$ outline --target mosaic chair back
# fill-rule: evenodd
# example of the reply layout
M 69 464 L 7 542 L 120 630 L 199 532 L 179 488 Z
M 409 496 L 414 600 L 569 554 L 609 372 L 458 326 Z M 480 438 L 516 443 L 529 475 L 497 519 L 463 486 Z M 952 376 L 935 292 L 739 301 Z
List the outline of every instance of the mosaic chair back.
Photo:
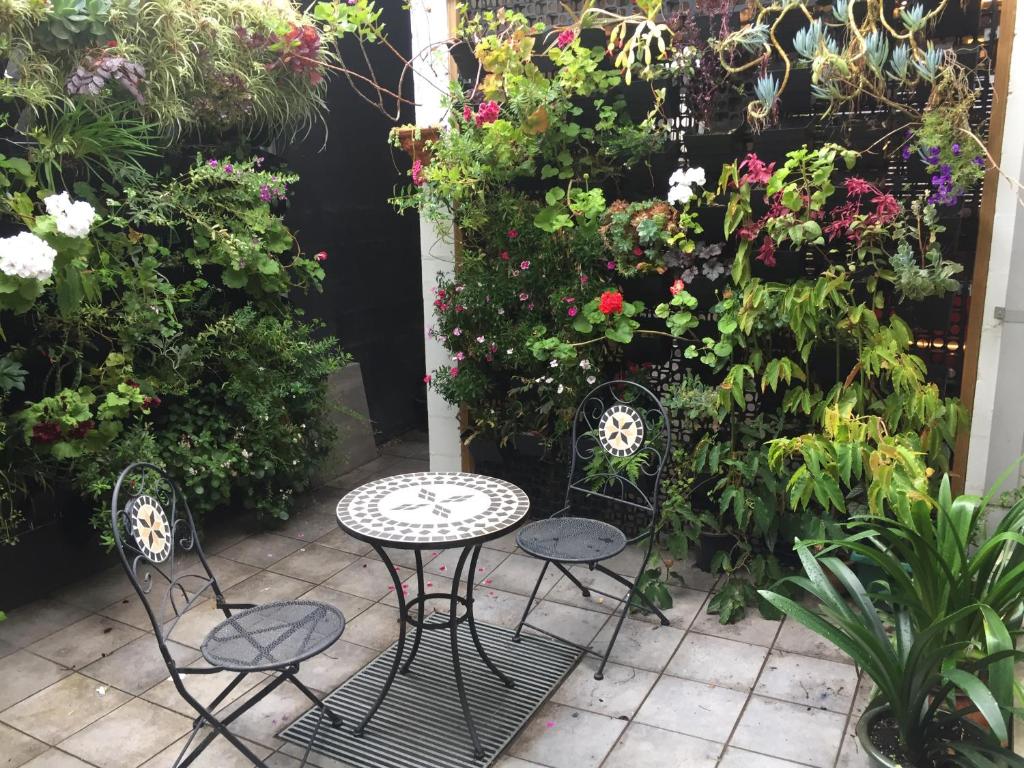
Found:
M 186 501 L 171 477 L 158 467 L 148 463 L 135 463 L 123 470 L 115 485 L 112 500 L 112 528 L 116 546 L 126 571 L 150 619 L 162 649 L 181 618 L 192 608 L 213 596 L 220 605 L 224 602 L 221 590 L 200 546 L 194 522 Z
M 657 396 L 644 386 L 631 381 L 613 380 L 597 386 L 584 397 L 576 411 L 571 438 L 571 465 L 564 506 L 572 506 L 575 515 L 590 507 L 614 508 L 621 527 L 640 532 L 632 538 L 645 535 L 655 522 L 661 476 L 671 451 L 671 433 L 668 415 Z M 623 514 L 633 519 L 622 519 Z

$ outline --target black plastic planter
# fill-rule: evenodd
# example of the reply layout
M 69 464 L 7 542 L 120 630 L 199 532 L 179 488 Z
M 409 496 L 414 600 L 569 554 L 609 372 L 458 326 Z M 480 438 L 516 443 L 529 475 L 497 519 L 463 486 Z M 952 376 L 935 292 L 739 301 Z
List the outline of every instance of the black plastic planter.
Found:
M 856 730 L 859 742 L 872 764 L 876 768 L 911 768 L 903 763 L 892 760 L 875 746 L 870 737 L 872 726 L 878 721 L 889 715 L 888 705 L 880 705 L 868 709 L 861 717 L 857 724 Z
M 700 570 L 711 573 L 712 564 L 717 554 L 722 551 L 729 552 L 737 545 L 737 538 L 731 534 L 706 532 L 701 532 L 698 537 L 698 543 L 695 564 Z

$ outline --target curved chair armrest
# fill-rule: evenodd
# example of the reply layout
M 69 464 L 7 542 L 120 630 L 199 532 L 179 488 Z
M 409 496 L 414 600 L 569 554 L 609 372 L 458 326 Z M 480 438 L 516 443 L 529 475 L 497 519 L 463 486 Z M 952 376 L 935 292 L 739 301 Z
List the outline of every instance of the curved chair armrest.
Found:
M 246 603 L 235 603 L 217 602 L 216 608 L 224 611 L 229 618 L 232 610 L 244 610 L 256 607 L 256 604 Z

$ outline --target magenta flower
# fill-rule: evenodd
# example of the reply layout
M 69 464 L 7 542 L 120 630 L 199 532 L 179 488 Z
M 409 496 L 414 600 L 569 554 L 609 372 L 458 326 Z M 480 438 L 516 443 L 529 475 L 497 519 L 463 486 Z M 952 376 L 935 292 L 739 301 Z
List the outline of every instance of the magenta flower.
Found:
M 560 49 L 564 49 L 574 41 L 576 36 L 574 29 L 564 29 L 557 37 L 556 44 Z
M 476 123 L 478 127 L 494 122 L 499 118 L 500 108 L 497 102 L 492 100 L 481 103 L 476 115 Z
M 525 271 L 529 269 L 531 264 L 529 260 L 523 260 L 520 265 L 520 269 Z
M 578 313 L 578 308 L 575 306 L 570 306 L 567 311 L 568 317 L 575 317 Z
M 453 378 L 454 377 L 458 376 L 459 372 L 459 368 L 454 366 L 450 368 L 450 374 Z
M 461 351 L 459 351 L 454 356 L 456 360 L 462 362 L 465 358 L 465 353 Z
M 263 184 L 260 186 L 259 195 L 261 201 L 266 202 L 270 202 L 272 198 L 272 194 L 270 188 L 267 184 Z
M 614 270 L 616 267 L 616 262 L 611 260 L 607 262 L 606 266 L 608 270 Z
M 457 327 L 455 328 L 454 328 L 452 332 L 454 336 L 461 336 L 462 332 L 461 328 Z
M 432 377 L 430 374 L 426 374 L 423 378 L 423 382 L 429 385 L 432 381 Z
M 423 172 L 424 167 L 422 161 L 418 160 L 413 161 L 411 173 L 413 184 L 417 186 L 421 186 L 426 182 Z
M 515 239 L 517 238 L 519 233 L 516 229 L 513 228 L 508 230 L 507 235 L 509 239 Z
M 217 160 L 213 158 L 212 158 L 208 160 L 208 162 L 209 167 L 216 169 L 217 168 L 219 164 Z
M 226 174 L 232 174 L 234 170 L 233 165 L 229 163 L 228 163 L 224 165 L 224 170 Z
M 519 295 L 519 300 L 522 301 L 527 301 L 529 298 L 529 294 L 525 292 L 520 292 Z

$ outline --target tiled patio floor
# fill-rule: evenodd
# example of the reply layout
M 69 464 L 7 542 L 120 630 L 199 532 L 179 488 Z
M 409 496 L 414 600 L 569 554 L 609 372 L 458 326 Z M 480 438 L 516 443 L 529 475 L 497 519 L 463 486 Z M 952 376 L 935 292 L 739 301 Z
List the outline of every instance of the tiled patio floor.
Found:
M 840 654 L 794 623 L 775 623 L 756 617 L 725 627 L 703 611 L 714 582 L 704 572 L 686 568 L 687 588 L 674 586 L 669 628 L 643 616 L 627 619 L 603 682 L 592 679 L 596 661 L 585 659 L 500 758 L 499 768 L 790 768 L 794 766 L 868 768 L 857 746 L 852 727 L 866 700 L 854 668 Z M 15 610 L 0 625 L 0 768 L 170 767 L 190 726 L 190 712 L 170 683 L 146 618 L 119 566 L 46 599 Z M 307 496 L 298 515 L 276 533 L 213 532 L 205 548 L 230 601 L 260 602 L 301 597 L 328 601 L 342 609 L 349 622 L 342 640 L 326 654 L 303 665 L 301 679 L 319 692 L 331 691 L 397 638 L 397 604 L 382 565 L 364 545 L 341 534 L 334 520 L 334 505 L 344 492 L 374 477 L 426 469 L 423 445 L 409 442 L 388 448 L 382 457 Z M 494 541 L 482 554 L 477 614 L 482 621 L 514 627 L 524 607 L 539 565 L 516 551 L 513 538 Z M 565 578 L 552 576 L 543 586 L 544 602 L 532 616 L 535 623 L 601 649 L 609 634 L 609 605 L 582 597 Z M 307 701 L 284 685 L 232 726 L 272 766 L 296 766 L 275 734 L 307 708 Z M 176 629 L 174 651 L 183 662 L 198 660 L 200 640 L 222 614 L 199 607 Z M 195 765 L 220 768 L 249 765 L 220 738 Z M 432 558 L 427 567 L 438 587 L 453 564 L 450 551 Z M 224 683 L 213 676 L 188 681 L 207 701 Z M 641 553 L 627 549 L 612 565 L 633 574 Z M 595 576 L 583 568 L 579 577 L 589 583 Z

